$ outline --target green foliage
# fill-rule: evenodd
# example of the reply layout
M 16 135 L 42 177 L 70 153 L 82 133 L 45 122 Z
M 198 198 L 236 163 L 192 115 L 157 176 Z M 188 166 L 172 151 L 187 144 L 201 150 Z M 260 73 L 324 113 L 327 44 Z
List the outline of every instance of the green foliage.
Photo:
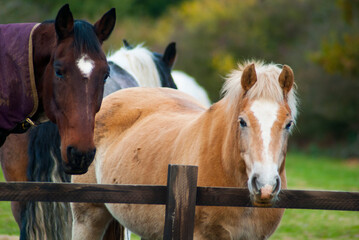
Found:
M 42 21 L 48 19 L 54 19 L 60 7 L 67 3 L 69 4 L 73 15 L 77 18 L 81 18 L 93 21 L 96 20 L 100 17 L 107 11 L 112 8 L 116 8 L 117 18 L 122 19 L 131 16 L 135 16 L 139 17 L 148 16 L 153 18 L 157 18 L 163 14 L 169 6 L 185 1 L 183 0 L 158 0 L 154 1 L 148 0 L 104 0 L 99 2 L 98 0 L 85 0 L 87 1 L 71 0 L 64 1 L 58 0 L 54 0 L 50 1 L 46 0 L 5 0 L 1 1 L 0 16 L 0 23 L 6 23 L 28 21 Z
M 322 44 L 321 51 L 319 55 L 313 57 L 313 59 L 323 66 L 327 72 L 332 73 L 332 74 L 338 72 L 351 76 L 358 76 L 359 74 L 358 63 L 359 65 L 359 35 L 352 35 L 344 34 L 341 40 L 335 39 L 332 41 L 324 40 Z
M 10 202 L 6 202 L 0 201 L 0 236 L 1 234 L 10 235 L 19 235 L 19 229 L 12 215 L 11 207 Z M 0 182 L 4 182 L 5 180 L 2 172 L 0 167 Z
M 180 3 L 184 1 L 185 0 L 155 0 L 157 1 L 149 0 L 133 0 L 132 7 L 130 11 L 131 15 L 141 16 L 145 15 L 149 16 L 153 18 L 156 18 L 162 15 L 170 5 L 175 5 Z
M 342 28 L 333 29 L 329 36 L 325 37 L 322 43 L 321 49 L 313 56 L 313 60 L 322 65 L 327 72 L 332 73 L 339 73 L 356 79 L 359 75 L 359 71 L 357 67 L 359 63 L 359 34 L 358 30 L 359 24 L 359 1 L 345 0 L 338 0 L 338 4 L 342 11 L 343 21 Z
M 323 98 L 322 102 L 326 102 L 329 106 L 321 110 L 320 118 L 326 123 L 321 130 L 322 139 L 330 139 L 344 149 L 344 155 L 351 156 L 359 156 L 359 126 L 358 122 L 359 116 L 358 110 L 359 102 L 359 85 L 358 81 L 359 73 L 358 67 L 359 63 L 359 1 L 343 0 L 338 0 L 339 11 L 341 15 L 333 25 L 331 30 L 323 33 L 319 49 L 310 54 L 310 59 L 314 62 L 322 66 L 331 76 L 324 80 L 322 89 L 328 92 L 319 96 Z
M 341 8 L 343 13 L 343 17 L 347 23 L 352 23 L 354 18 L 354 17 L 358 17 L 359 9 L 359 1 L 357 0 L 337 0 L 338 2 L 339 7 Z

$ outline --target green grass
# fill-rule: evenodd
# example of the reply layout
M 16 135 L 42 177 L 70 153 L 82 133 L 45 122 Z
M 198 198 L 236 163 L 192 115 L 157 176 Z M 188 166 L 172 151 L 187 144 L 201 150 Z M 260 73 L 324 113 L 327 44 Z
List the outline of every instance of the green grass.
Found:
M 17 224 L 14 219 L 11 211 L 11 207 L 10 202 L 6 202 L 0 201 L 0 236 L 1 234 L 14 235 L 19 235 L 19 229 Z M 4 182 L 5 180 L 3 176 L 1 169 L 0 171 L 0 182 Z
M 298 239 L 304 240 L 309 239 L 359 239 L 359 212 L 311 210 L 303 210 L 291 209 L 286 211 L 279 227 L 271 239 L 293 240 Z M 324 157 L 315 157 L 297 153 L 288 155 L 286 168 L 287 172 L 288 186 L 289 189 L 304 189 L 327 190 L 352 191 L 359 191 L 359 164 L 351 165 L 339 159 L 332 159 Z
M 289 189 L 303 189 L 328 190 L 351 191 L 359 191 L 359 164 L 350 164 L 339 159 L 335 159 L 326 157 L 314 156 L 298 153 L 289 153 L 287 159 L 287 164 L 286 169 Z M 359 239 L 359 212 L 311 210 L 294 210 L 286 210 L 286 211 L 279 227 L 271 239 L 288 240 L 304 240 L 308 239 L 312 240 L 327 239 Z M 18 228 L 12 216 L 9 202 L 0 202 L 0 234 L 18 235 Z M 0 175 L 0 180 L 3 181 L 2 175 Z M 136 240 L 140 238 L 132 237 Z

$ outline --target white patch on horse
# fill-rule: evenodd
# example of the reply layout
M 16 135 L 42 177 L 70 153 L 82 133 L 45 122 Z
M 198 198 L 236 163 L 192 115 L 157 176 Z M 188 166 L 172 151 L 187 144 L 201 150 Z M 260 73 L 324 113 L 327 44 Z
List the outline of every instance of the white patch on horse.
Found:
M 77 65 L 84 77 L 89 78 L 94 67 L 94 61 L 85 54 L 86 55 L 83 55 L 76 61 Z
M 275 121 L 276 121 L 279 108 L 279 104 L 275 102 L 262 100 L 255 100 L 251 106 L 251 110 L 258 121 L 260 126 L 261 131 L 261 135 L 263 143 L 263 152 L 262 156 L 263 158 L 262 160 L 266 162 L 271 162 L 273 161 L 272 156 L 271 156 L 269 151 L 269 147 L 271 140 L 271 130 Z
M 277 166 L 274 162 L 273 155 L 274 154 L 270 152 L 269 148 L 271 140 L 271 133 L 273 125 L 276 121 L 279 108 L 279 104 L 273 101 L 259 100 L 255 100 L 250 108 L 253 113 L 259 124 L 261 131 L 261 135 L 263 147 L 262 157 L 262 161 L 256 161 L 254 164 L 252 173 L 256 173 L 259 174 L 260 178 L 263 183 L 275 184 L 275 177 L 277 174 Z
M 211 106 L 211 102 L 208 96 L 206 91 L 198 84 L 194 78 L 181 71 L 176 70 L 172 70 L 171 74 L 176 85 L 178 89 L 179 90 L 184 92 L 190 95 L 196 99 L 200 102 L 206 107 L 208 108 Z
M 152 52 L 145 48 L 141 45 L 139 45 L 134 48 L 130 49 L 123 47 L 110 56 L 107 57 L 107 60 L 113 62 L 125 70 L 134 77 L 138 84 L 142 87 L 161 87 L 161 82 L 159 74 L 155 63 L 152 57 Z

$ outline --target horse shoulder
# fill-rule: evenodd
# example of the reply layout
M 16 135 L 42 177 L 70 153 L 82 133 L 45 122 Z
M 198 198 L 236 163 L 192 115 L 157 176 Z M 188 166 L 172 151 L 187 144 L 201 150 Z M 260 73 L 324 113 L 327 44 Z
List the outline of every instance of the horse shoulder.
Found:
M 95 135 L 95 142 L 99 142 L 104 138 L 109 139 L 111 133 L 116 135 L 120 135 L 124 130 L 130 127 L 137 121 L 149 112 L 147 106 L 146 108 L 145 103 L 151 103 L 151 99 L 145 100 L 144 99 L 147 92 L 145 88 L 138 88 L 137 91 L 133 91 L 134 88 L 129 88 L 127 89 L 123 89 L 111 94 L 104 98 L 100 111 L 96 114 Z M 144 92 L 142 94 L 138 89 L 140 89 Z

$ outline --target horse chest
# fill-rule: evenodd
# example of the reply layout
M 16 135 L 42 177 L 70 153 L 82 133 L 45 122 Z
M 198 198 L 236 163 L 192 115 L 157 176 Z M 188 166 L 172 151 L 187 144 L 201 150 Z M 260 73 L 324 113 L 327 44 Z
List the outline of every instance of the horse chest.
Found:
M 271 209 L 249 208 L 244 208 L 243 211 L 237 211 L 241 213 L 238 216 L 238 224 L 231 230 L 233 238 L 232 239 L 244 240 L 245 239 L 254 239 L 263 240 L 268 238 L 275 230 L 279 224 L 279 223 L 284 211 L 281 209 Z
M 197 223 L 197 237 L 194 239 L 212 239 L 235 240 L 262 240 L 268 238 L 278 225 L 280 217 L 276 214 L 269 217 L 271 214 L 264 209 L 259 209 L 261 210 L 250 208 L 220 208 L 214 209 L 209 208 L 200 212 L 201 216 Z

